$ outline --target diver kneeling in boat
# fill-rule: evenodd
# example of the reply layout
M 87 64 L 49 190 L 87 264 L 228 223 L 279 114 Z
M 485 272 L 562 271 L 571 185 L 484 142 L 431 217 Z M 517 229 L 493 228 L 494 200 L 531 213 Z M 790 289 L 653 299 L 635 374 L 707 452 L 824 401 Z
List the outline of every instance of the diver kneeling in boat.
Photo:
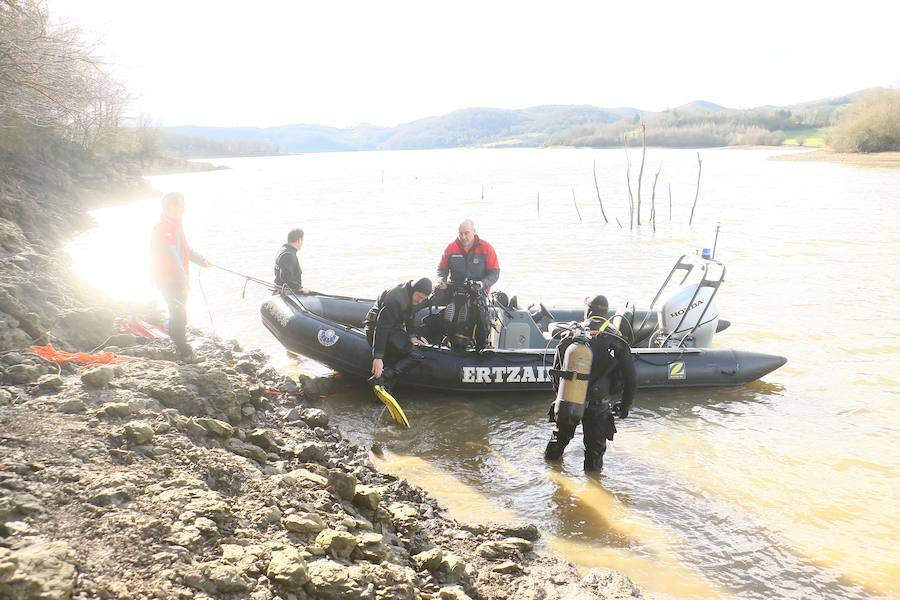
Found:
M 364 325 L 366 335 L 370 345 L 373 349 L 372 376 L 368 381 L 373 385 L 389 386 L 413 361 L 422 359 L 424 354 L 415 347 L 421 345 L 427 345 L 427 341 L 414 335 L 413 321 L 416 310 L 428 298 L 432 291 L 432 281 L 426 277 L 415 282 L 409 281 L 390 289 L 384 290 L 366 316 Z
M 608 308 L 606 297 L 598 296 L 591 300 L 586 310 L 584 323 L 572 327 L 557 348 L 553 369 L 549 372 L 557 397 L 549 411 L 550 421 L 557 424 L 543 455 L 548 461 L 561 459 L 566 446 L 572 438 L 580 420 L 583 427 L 585 452 L 584 471 L 600 471 L 602 467 L 607 440 L 612 440 L 616 431 L 614 414 L 621 418 L 627 417 L 636 387 L 636 373 L 629 345 L 605 318 Z M 618 403 L 611 407 L 610 398 L 621 391 L 622 396 Z

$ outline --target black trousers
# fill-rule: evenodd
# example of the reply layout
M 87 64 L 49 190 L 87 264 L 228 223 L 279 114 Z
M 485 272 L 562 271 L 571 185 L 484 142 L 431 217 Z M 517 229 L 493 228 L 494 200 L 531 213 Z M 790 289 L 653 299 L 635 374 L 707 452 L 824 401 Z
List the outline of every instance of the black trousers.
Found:
M 614 419 L 608 400 L 594 397 L 587 400 L 584 414 L 581 420 L 585 450 L 584 467 L 586 471 L 594 471 L 602 469 L 603 458 L 608 440 L 612 440 L 616 431 Z M 564 450 L 573 437 L 578 423 L 572 422 L 563 424 L 557 424 L 545 451 L 545 457 L 549 460 L 557 460 L 562 457 Z
M 169 335 L 175 344 L 177 351 L 182 352 L 189 349 L 186 339 L 186 335 L 187 315 L 186 311 L 187 295 L 187 290 L 178 285 L 169 285 L 161 288 L 166 302 L 169 314 Z
M 397 362 L 408 357 L 413 347 L 407 332 L 401 329 L 395 329 L 389 333 L 385 353 L 384 362 L 386 367 L 391 366 L 395 366 Z M 367 324 L 365 328 L 366 336 L 370 347 L 374 345 L 374 324 Z
M 434 306 L 446 306 L 438 312 L 425 318 L 423 333 L 428 341 L 434 343 L 440 343 L 445 336 L 452 338 L 455 335 L 461 335 L 467 338 L 471 338 L 479 350 L 485 347 L 490 329 L 488 316 L 476 306 L 474 302 L 458 297 L 450 297 L 449 290 L 438 290 L 432 297 Z M 448 305 L 453 305 L 454 317 L 453 322 L 444 321 Z M 467 313 L 467 318 L 463 321 L 459 319 L 459 315 L 464 309 Z

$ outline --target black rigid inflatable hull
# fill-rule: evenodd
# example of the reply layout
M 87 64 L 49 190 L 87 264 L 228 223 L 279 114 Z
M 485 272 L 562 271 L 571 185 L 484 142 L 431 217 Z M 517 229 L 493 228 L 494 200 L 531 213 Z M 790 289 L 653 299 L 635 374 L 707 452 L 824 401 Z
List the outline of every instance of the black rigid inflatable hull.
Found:
M 512 392 L 519 391 L 548 392 L 552 389 L 547 373 L 552 364 L 554 349 L 501 350 L 455 353 L 445 348 L 423 347 L 424 359 L 418 362 L 404 374 L 401 385 L 450 392 Z M 363 379 L 369 376 L 372 362 L 371 349 L 361 330 L 305 310 L 296 299 L 274 296 L 261 306 L 262 322 L 287 350 L 317 361 L 336 371 Z M 751 382 L 782 366 L 786 361 L 784 357 L 743 351 L 711 349 L 650 349 L 634 348 L 633 352 L 639 388 L 667 388 L 733 386 Z

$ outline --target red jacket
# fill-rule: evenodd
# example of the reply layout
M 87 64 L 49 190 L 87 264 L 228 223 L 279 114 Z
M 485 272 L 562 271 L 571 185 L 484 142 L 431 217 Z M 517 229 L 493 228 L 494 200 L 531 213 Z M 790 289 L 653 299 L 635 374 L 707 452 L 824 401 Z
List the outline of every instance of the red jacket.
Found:
M 481 280 L 486 291 L 498 281 L 500 272 L 499 262 L 494 248 L 486 241 L 476 236 L 472 247 L 468 252 L 464 252 L 457 239 L 449 244 L 443 254 L 437 270 L 438 278 L 444 280 L 448 279 L 453 282 L 461 282 L 466 279 Z
M 189 261 L 200 265 L 203 261 L 203 257 L 191 249 L 187 241 L 180 221 L 163 215 L 159 223 L 154 226 L 151 243 L 151 255 L 152 275 L 155 282 L 161 287 L 165 287 L 175 284 L 188 288 L 189 280 L 188 275 Z

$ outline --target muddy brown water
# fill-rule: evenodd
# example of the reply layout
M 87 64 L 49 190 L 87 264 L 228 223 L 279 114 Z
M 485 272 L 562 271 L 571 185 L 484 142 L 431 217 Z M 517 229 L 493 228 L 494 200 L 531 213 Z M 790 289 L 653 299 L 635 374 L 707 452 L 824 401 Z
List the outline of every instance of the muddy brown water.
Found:
M 502 261 L 499 288 L 528 302 L 574 307 L 586 296 L 604 292 L 615 306 L 628 300 L 645 307 L 678 255 L 712 245 L 716 224 L 722 225 L 716 254 L 728 267 L 717 305 L 733 326 L 718 336 L 715 345 L 785 355 L 789 364 L 759 382 L 738 388 L 639 392 L 633 415 L 621 423 L 599 482 L 581 473 L 581 438 L 574 439 L 561 466 L 548 467 L 540 456 L 550 430 L 545 415 L 549 395 L 470 397 L 409 392 L 397 394 L 414 427 L 399 431 L 360 385 L 341 386 L 324 404 L 340 427 L 358 442 L 387 448 L 380 464 L 433 491 L 462 519 L 526 518 L 543 528 L 546 546 L 583 566 L 603 565 L 621 569 L 651 591 L 677 598 L 862 598 L 900 595 L 898 412 L 900 393 L 900 170 L 823 163 L 769 161 L 773 149 L 702 149 L 703 175 L 694 225 L 687 226 L 697 173 L 696 151 L 648 149 L 642 197 L 647 221 L 653 173 L 662 165 L 656 192 L 657 224 L 629 231 L 622 150 L 462 150 L 328 154 L 220 160 L 232 170 L 151 178 L 159 189 L 184 191 L 189 201 L 184 224 L 193 245 L 219 264 L 263 278 L 271 278 L 271 262 L 288 229 L 299 225 L 308 233 L 300 255 L 307 286 L 334 293 L 370 297 L 400 281 L 430 274 L 460 220 L 470 216 Z M 145 272 L 148 231 L 159 211 L 155 198 L 95 212 L 98 226 L 69 246 L 76 269 L 112 295 L 124 298 L 154 297 Z M 326 372 L 311 362 L 291 363 L 259 322 L 258 308 L 266 293 L 250 284 L 242 300 L 243 280 L 208 269 L 192 281 L 191 322 L 270 351 L 288 372 Z M 591 172 L 593 161 L 610 224 L 603 223 Z M 632 153 L 634 177 L 640 156 Z M 573 188 L 582 218 L 573 207 Z

